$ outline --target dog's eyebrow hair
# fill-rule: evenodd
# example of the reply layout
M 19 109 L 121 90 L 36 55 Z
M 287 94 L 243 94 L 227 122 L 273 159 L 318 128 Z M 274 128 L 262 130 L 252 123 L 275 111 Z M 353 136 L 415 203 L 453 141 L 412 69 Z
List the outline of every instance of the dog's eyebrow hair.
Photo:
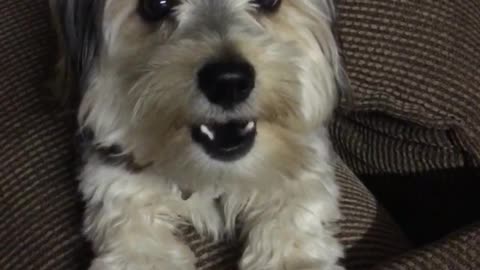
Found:
M 55 10 L 58 19 L 59 27 L 60 37 L 64 52 L 65 78 L 71 101 L 70 102 L 72 106 L 77 107 L 88 83 L 89 77 L 103 40 L 102 26 L 103 14 L 105 4 L 105 0 L 57 0 Z

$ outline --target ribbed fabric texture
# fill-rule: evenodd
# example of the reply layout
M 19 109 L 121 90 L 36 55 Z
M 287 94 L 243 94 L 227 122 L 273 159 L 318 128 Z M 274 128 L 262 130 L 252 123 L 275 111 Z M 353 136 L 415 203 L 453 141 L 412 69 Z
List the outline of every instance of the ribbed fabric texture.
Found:
M 338 159 L 336 170 L 336 175 L 341 191 L 340 208 L 344 217 L 340 223 L 341 232 L 338 237 L 346 248 L 346 257 L 345 266 L 349 269 L 356 270 L 369 269 L 374 265 L 388 258 L 405 251 L 411 247 L 409 242 L 401 231 L 368 190 L 342 161 Z
M 48 5 L 46 0 L 21 1 L 15 0 L 1 0 L 0 5 L 0 244 L 0 270 L 47 270 L 58 269 L 81 270 L 86 268 L 88 261 L 86 244 L 80 238 L 81 212 L 80 201 L 76 191 L 77 185 L 75 179 L 72 153 L 70 149 L 71 131 L 49 109 L 43 97 L 46 90 L 41 86 L 45 81 L 49 64 L 53 56 L 52 51 L 54 37 L 49 28 Z
M 443 140 L 447 145 L 452 144 L 474 158 L 477 165 L 480 158 L 480 68 L 480 15 L 480 1 L 468 0 L 339 0 L 338 34 L 343 48 L 346 68 L 352 87 L 352 103 L 344 106 L 352 112 L 377 112 L 426 127 L 447 132 L 450 137 Z M 387 166 L 395 166 L 394 170 L 415 169 L 393 161 Z M 391 145 L 386 151 L 387 158 L 394 159 L 393 152 L 396 145 Z M 437 162 L 438 156 L 432 162 L 429 157 L 416 156 L 422 163 Z M 391 128 L 387 134 L 398 135 L 397 130 Z M 445 160 L 452 166 L 457 166 L 458 161 Z M 360 151 L 348 147 L 344 141 L 342 146 L 352 151 Z M 425 136 L 429 143 L 435 134 Z M 381 157 L 376 163 L 383 162 Z M 370 161 L 364 166 L 371 166 Z
M 480 186 L 478 179 L 480 172 L 479 160 L 480 132 L 480 50 L 480 1 L 464 0 L 395 0 L 391 1 L 373 0 L 339 0 L 337 30 L 343 52 L 346 70 L 352 86 L 351 100 L 342 104 L 330 129 L 336 150 L 349 166 L 366 184 L 389 210 L 411 239 L 419 243 L 427 243 L 473 220 L 480 218 L 478 207 L 480 200 L 475 192 Z M 448 245 L 425 256 L 414 252 L 401 260 L 402 269 L 410 269 L 405 264 L 416 255 L 427 261 L 425 269 L 434 269 L 450 256 L 448 249 L 453 253 L 464 244 L 469 247 L 469 252 L 479 257 L 480 247 L 463 243 L 460 238 L 455 245 Z M 475 269 L 461 261 L 453 269 Z M 479 258 L 472 261 L 478 264 Z
M 451 235 L 446 238 L 428 246 L 411 251 L 399 257 L 395 258 L 376 267 L 375 270 L 464 270 L 473 270 L 480 269 L 480 223 L 477 223 Z
M 355 112 L 350 114 L 339 112 L 332 124 L 330 130 L 337 151 L 356 174 L 363 175 L 390 174 L 408 174 L 455 168 L 462 168 L 472 163 L 469 155 L 465 154 L 464 150 L 453 140 L 454 131 L 450 130 L 427 128 L 418 124 L 397 119 L 382 113 Z

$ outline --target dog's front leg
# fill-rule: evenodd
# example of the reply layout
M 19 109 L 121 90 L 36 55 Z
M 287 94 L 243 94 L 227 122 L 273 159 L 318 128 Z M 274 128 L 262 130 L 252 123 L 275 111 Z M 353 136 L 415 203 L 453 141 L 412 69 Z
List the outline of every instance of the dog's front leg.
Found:
M 89 270 L 194 270 L 195 257 L 187 246 L 174 236 L 174 223 L 167 220 L 174 218 L 172 213 L 168 211 L 157 211 L 153 216 L 146 213 L 136 212 L 125 213 L 129 216 L 117 217 L 117 224 L 106 221 L 104 216 L 99 216 L 91 225 L 90 230 L 95 226 L 96 234 L 93 239 L 97 257 L 93 262 Z
M 103 168 L 92 170 L 87 169 L 81 184 L 81 189 L 87 202 L 84 226 L 85 233 L 93 245 L 96 257 L 92 263 L 90 270 L 194 270 L 195 257 L 189 248 L 179 239 L 175 235 L 175 230 L 188 214 L 188 208 L 182 199 L 178 190 L 162 183 L 160 179 L 143 175 L 132 175 L 115 168 Z
M 108 228 L 102 228 L 102 220 L 95 221 L 99 233 L 105 233 L 105 235 L 97 235 L 98 239 L 93 239 L 95 243 L 97 256 L 91 265 L 90 270 L 194 270 L 195 257 L 191 251 L 187 246 L 174 236 L 173 223 L 169 223 L 168 219 L 172 218 L 171 213 L 164 213 L 157 212 L 158 217 L 152 217 L 142 216 L 142 213 L 131 213 L 117 224 L 110 224 Z
M 322 198 L 323 194 L 319 193 L 317 197 L 299 196 L 295 198 L 283 197 L 276 201 L 253 208 L 252 214 L 246 218 L 247 240 L 246 247 L 240 265 L 241 270 L 338 270 L 343 269 L 338 263 L 338 259 L 343 256 L 342 247 L 334 236 L 335 230 L 332 222 L 339 218 L 339 214 L 334 197 L 327 196 Z

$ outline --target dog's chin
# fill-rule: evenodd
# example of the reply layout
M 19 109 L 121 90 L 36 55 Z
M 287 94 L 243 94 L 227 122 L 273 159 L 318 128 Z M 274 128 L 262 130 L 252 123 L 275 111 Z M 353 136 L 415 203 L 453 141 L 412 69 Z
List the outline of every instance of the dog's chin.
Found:
M 250 152 L 254 145 L 257 132 L 257 124 L 255 120 L 238 119 L 225 122 L 207 121 L 204 123 L 195 124 L 191 126 L 191 135 L 194 142 L 201 146 L 207 155 L 213 159 L 224 162 L 232 162 L 240 159 L 246 156 Z

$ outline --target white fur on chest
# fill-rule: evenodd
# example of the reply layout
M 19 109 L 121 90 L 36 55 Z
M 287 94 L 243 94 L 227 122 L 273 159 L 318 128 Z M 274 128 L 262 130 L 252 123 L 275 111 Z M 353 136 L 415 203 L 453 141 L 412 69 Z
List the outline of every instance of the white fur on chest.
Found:
M 196 186 L 197 190 L 182 191 L 176 183 L 150 170 L 139 173 L 132 173 L 121 167 L 110 166 L 92 157 L 84 168 L 81 177 L 80 189 L 87 204 L 87 221 L 86 228 L 87 234 L 97 234 L 94 230 L 95 225 L 88 222 L 99 223 L 138 222 L 153 225 L 160 223 L 173 225 L 191 221 L 199 232 L 207 233 L 216 238 L 228 233 L 232 233 L 238 215 L 242 213 L 248 217 L 248 212 L 261 211 L 266 208 L 284 207 L 284 204 L 292 204 L 293 208 L 298 201 L 314 201 L 335 207 L 338 192 L 328 160 L 318 160 L 316 166 L 310 170 L 303 172 L 298 179 L 280 179 L 276 182 L 268 181 L 272 184 L 267 186 L 261 185 L 255 186 L 255 180 L 242 183 L 237 183 L 224 179 L 223 186 L 221 181 L 213 181 L 210 185 Z M 217 204 L 221 196 L 222 204 Z M 308 208 L 314 206 L 302 205 Z M 327 222 L 330 217 L 326 216 Z
M 337 201 L 338 197 L 338 189 L 335 183 L 333 172 L 323 140 L 318 140 L 319 144 L 311 149 L 318 151 L 315 160 L 305 166 L 295 179 L 284 178 L 278 179 L 269 179 L 270 185 L 265 185 L 262 179 L 238 182 L 227 179 L 219 179 L 211 182 L 205 181 L 203 185 L 190 185 L 197 190 L 189 190 L 186 195 L 174 181 L 166 178 L 151 168 L 139 173 L 131 173 L 121 167 L 116 167 L 104 164 L 92 156 L 84 168 L 81 178 L 80 188 L 87 205 L 85 220 L 85 233 L 93 243 L 97 254 L 114 254 L 121 263 L 123 255 L 130 260 L 139 254 L 141 261 L 144 255 L 150 258 L 169 250 L 179 256 L 170 267 L 188 269 L 193 266 L 196 259 L 186 245 L 179 242 L 175 235 L 176 228 L 180 225 L 188 223 L 193 225 L 199 233 L 216 239 L 233 234 L 239 220 L 242 226 L 242 235 L 250 244 L 245 251 L 241 264 L 242 269 L 255 269 L 261 265 L 276 264 L 282 262 L 285 257 L 302 257 L 305 251 L 309 252 L 308 257 L 321 261 L 332 262 L 342 254 L 341 248 L 334 237 L 335 230 L 332 224 L 340 218 Z M 276 250 L 280 246 L 288 246 L 282 252 L 273 256 L 268 255 L 270 251 Z M 292 264 L 288 269 L 296 267 Z

